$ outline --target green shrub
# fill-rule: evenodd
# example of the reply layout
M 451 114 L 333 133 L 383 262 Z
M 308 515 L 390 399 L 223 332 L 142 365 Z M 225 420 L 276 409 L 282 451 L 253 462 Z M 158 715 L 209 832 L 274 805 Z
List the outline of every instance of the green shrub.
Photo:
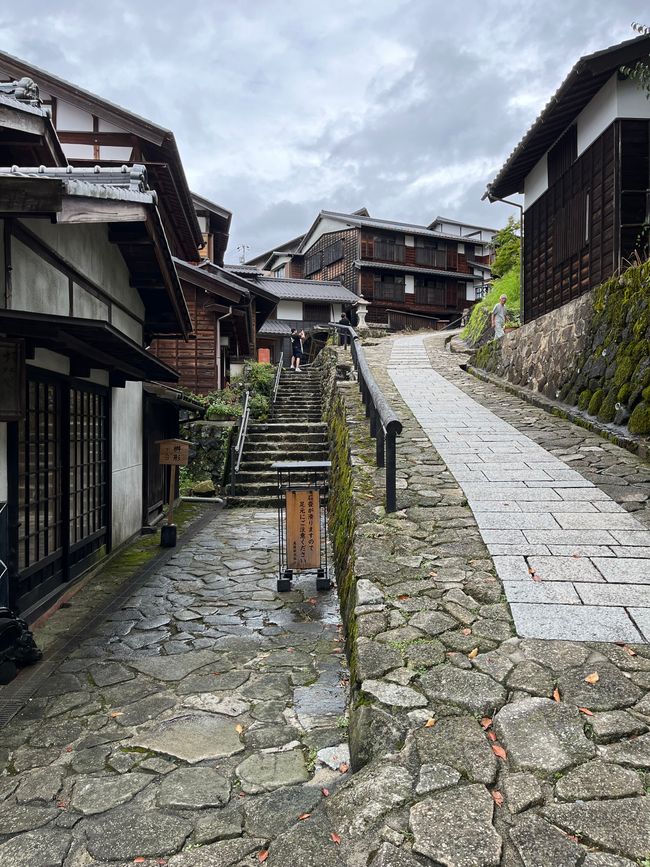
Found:
M 590 401 L 592 396 L 592 392 L 588 389 L 585 389 L 579 393 L 578 405 L 579 409 L 584 410 L 588 407 Z
M 268 417 L 270 406 L 270 398 L 262 394 L 255 394 L 250 399 L 249 405 L 250 409 L 251 417 L 255 419 L 265 419 Z
M 598 388 L 592 396 L 587 410 L 590 415 L 597 415 L 600 409 L 602 403 L 604 399 L 605 395 L 604 389 Z
M 628 422 L 629 433 L 645 435 L 650 433 L 650 404 L 643 401 L 636 406 L 632 413 Z
M 206 413 L 207 420 L 212 421 L 217 421 L 231 419 L 235 417 L 239 417 L 242 413 L 242 407 L 237 403 L 230 403 L 223 400 L 215 400 L 208 405 Z
M 271 393 L 275 379 L 276 371 L 275 367 L 271 364 L 255 362 L 248 362 L 245 367 L 243 376 L 243 380 L 245 384 L 244 390 L 249 390 L 253 394 L 260 394 L 269 397 Z

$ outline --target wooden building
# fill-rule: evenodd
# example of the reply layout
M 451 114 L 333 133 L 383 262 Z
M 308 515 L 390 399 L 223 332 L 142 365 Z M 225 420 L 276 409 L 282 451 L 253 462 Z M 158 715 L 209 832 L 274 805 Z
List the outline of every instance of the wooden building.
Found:
M 523 318 L 526 322 L 565 304 L 604 281 L 636 255 L 647 257 L 650 219 L 650 103 L 642 89 L 619 72 L 622 66 L 631 66 L 650 55 L 650 36 L 642 36 L 580 58 L 485 192 L 493 202 L 516 193 L 524 193 L 524 248 Z
M 465 309 L 476 300 L 476 287 L 485 283 L 485 266 L 478 261 L 487 254 L 489 242 L 472 235 L 449 234 L 423 226 L 373 218 L 365 208 L 350 214 L 322 210 L 314 223 L 291 252 L 274 252 L 263 265 L 276 275 L 280 269 L 301 269 L 303 278 L 319 281 L 338 281 L 357 296 L 361 295 L 370 302 L 368 322 L 407 328 L 411 320 L 427 317 L 440 327 L 460 317 Z M 259 257 L 248 264 L 259 264 Z
M 7 503 L 8 524 L 5 557 L 9 568 L 4 597 L 27 617 L 50 605 L 69 582 L 97 563 L 107 553 L 139 532 L 150 505 L 144 493 L 157 487 L 147 470 L 143 382 L 175 383 L 179 375 L 146 349 L 152 338 L 184 337 L 190 334 L 191 322 L 154 192 L 147 187 L 145 168 L 114 169 L 14 168 L 0 169 L 0 219 L 4 241 L 0 253 L 0 345 L 3 356 L 3 380 L 0 399 L 0 503 Z
M 272 311 L 258 331 L 258 347 L 270 350 L 270 363 L 278 363 L 282 353 L 285 366 L 289 366 L 291 358 L 290 332 L 292 328 L 304 329 L 309 340 L 317 327 L 335 321 L 339 319 L 343 310 L 350 310 L 356 305 L 358 297 L 338 281 L 323 281 L 270 277 L 266 275 L 259 275 L 255 280 L 256 292 L 263 292 L 275 302 Z

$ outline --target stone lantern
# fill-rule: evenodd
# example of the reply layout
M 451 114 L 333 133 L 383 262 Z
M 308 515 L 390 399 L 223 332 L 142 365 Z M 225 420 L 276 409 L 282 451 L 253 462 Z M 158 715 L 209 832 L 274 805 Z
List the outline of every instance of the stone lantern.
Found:
M 357 325 L 355 330 L 358 332 L 367 332 L 369 329 L 366 321 L 366 317 L 368 310 L 368 301 L 360 294 L 356 309 L 358 320 Z

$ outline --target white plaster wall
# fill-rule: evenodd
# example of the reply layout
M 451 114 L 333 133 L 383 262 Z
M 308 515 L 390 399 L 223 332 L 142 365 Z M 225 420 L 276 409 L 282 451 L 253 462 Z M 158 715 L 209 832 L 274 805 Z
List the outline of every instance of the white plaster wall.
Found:
M 27 360 L 27 364 L 42 369 L 52 372 L 58 373 L 68 376 L 70 369 L 70 362 L 67 357 L 46 349 L 40 348 L 35 349 L 34 359 Z
M 94 149 L 92 145 L 66 143 L 62 145 L 63 152 L 68 159 L 69 160 L 79 159 L 90 160 L 94 158 Z
M 525 179 L 524 186 L 524 209 L 526 209 L 548 189 L 548 175 L 547 156 L 545 153 Z
M 58 130 L 77 131 L 93 131 L 93 119 L 91 114 L 64 101 L 59 99 L 57 103 L 57 114 L 56 125 Z
M 71 262 L 86 276 L 104 289 L 109 295 L 122 303 L 140 317 L 144 317 L 144 306 L 137 290 L 129 285 L 129 272 L 118 247 L 108 241 L 108 226 L 104 224 L 51 224 L 44 220 L 25 220 L 25 225 L 54 249 Z
M 137 343 L 142 345 L 142 326 L 138 322 L 123 311 L 114 307 L 112 317 L 112 325 Z
M 405 246 L 408 247 L 414 247 L 415 245 L 415 239 L 413 235 L 411 235 L 407 234 L 406 236 L 405 234 Z
M 460 242 L 457 246 L 457 251 L 460 255 L 465 253 L 465 244 Z
M 69 301 L 68 280 L 66 276 L 56 271 L 42 259 L 14 238 L 12 238 L 12 309 L 67 316 L 69 311 Z
M 415 285 L 414 283 L 415 279 L 414 275 L 410 274 L 405 274 L 405 294 L 415 294 Z
M 453 223 L 447 223 L 443 222 L 439 224 L 439 231 L 446 234 L 455 235 L 461 235 L 461 226 Z
M 143 398 L 142 383 L 128 382 L 123 389 L 111 389 L 112 409 L 112 518 L 113 544 L 117 545 L 131 536 L 139 530 L 142 522 L 142 486 Z
M 108 305 L 98 298 L 91 294 L 81 287 L 76 284 L 73 287 L 73 316 L 88 319 L 108 321 L 109 317 L 109 310 Z
M 322 218 L 313 231 L 305 240 L 301 246 L 302 251 L 308 252 L 310 247 L 314 245 L 319 238 L 328 233 L 335 232 L 343 230 L 347 227 L 344 221 L 338 220 L 331 218 Z
M 643 91 L 632 81 L 628 79 L 622 79 L 617 81 L 617 92 L 618 116 L 622 118 L 639 118 L 650 119 L 650 99 L 647 99 Z
M 471 301 L 476 301 L 476 289 L 474 284 L 466 283 L 466 300 Z
M 277 306 L 277 319 L 302 320 L 303 316 L 303 306 L 301 301 L 297 301 L 281 300 Z
M 577 155 L 581 155 L 615 119 L 617 115 L 617 76 L 615 72 L 579 114 L 577 118 Z
M 100 146 L 100 160 L 111 160 L 115 161 L 122 160 L 129 163 L 132 152 L 132 148 L 119 146 Z
M 7 462 L 7 423 L 0 423 L 0 502 L 6 502 L 8 498 L 8 485 Z
M 343 306 L 339 303 L 332 304 L 331 321 L 337 321 L 340 317 L 342 312 Z

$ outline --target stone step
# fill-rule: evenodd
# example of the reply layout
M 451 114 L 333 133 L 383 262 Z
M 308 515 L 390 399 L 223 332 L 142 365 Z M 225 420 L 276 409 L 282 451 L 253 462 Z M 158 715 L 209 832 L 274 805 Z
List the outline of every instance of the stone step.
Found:
M 325 452 L 323 453 L 308 454 L 303 457 L 297 457 L 293 455 L 275 456 L 270 460 L 243 460 L 240 466 L 240 474 L 243 472 L 255 472 L 260 474 L 266 472 L 276 473 L 276 470 L 271 470 L 271 466 L 275 461 L 280 460 L 301 461 L 299 460 L 316 461 L 325 461 L 329 460 L 329 454 Z
M 280 423 L 270 420 L 266 422 L 258 422 L 249 424 L 247 434 L 264 432 L 275 433 L 280 433 L 284 431 L 296 432 L 325 431 L 327 427 L 326 423 L 321 421 L 315 422 L 304 422 L 296 420 L 288 424 L 284 422 Z
M 267 482 L 263 481 L 244 484 L 235 483 L 234 491 L 231 488 L 233 496 L 261 496 L 272 497 L 277 495 L 277 480 Z M 296 484 L 304 484 L 311 481 L 314 478 L 312 477 L 303 481 L 296 479 Z
M 314 431 L 285 431 L 281 433 L 275 433 L 265 432 L 248 434 L 246 438 L 246 443 L 270 442 L 274 444 L 284 442 L 300 442 L 301 440 L 305 442 L 322 442 L 326 437 L 326 433 Z
M 267 450 L 258 450 L 244 451 L 242 459 L 242 464 L 250 462 L 261 463 L 269 465 L 274 462 L 278 461 L 287 460 L 295 461 L 302 460 L 329 460 L 329 449 L 320 447 L 310 450 L 302 448 L 298 449 L 280 449 L 275 451 Z
M 248 470 L 243 463 L 240 472 L 236 474 L 235 483 L 238 489 L 243 485 L 249 490 L 257 490 L 265 486 L 277 487 L 277 474 L 275 470 Z M 298 484 L 306 484 L 312 482 L 314 478 L 314 471 L 291 471 L 291 480 Z M 322 479 L 324 474 L 320 470 L 317 478 Z
M 262 508 L 277 509 L 277 496 L 238 495 L 227 495 L 227 507 L 240 508 Z
M 272 415 L 270 420 L 276 422 L 284 424 L 292 424 L 294 419 L 298 416 L 304 421 L 309 422 L 318 422 L 321 418 L 320 413 L 313 412 L 309 413 L 288 411 L 276 413 Z

